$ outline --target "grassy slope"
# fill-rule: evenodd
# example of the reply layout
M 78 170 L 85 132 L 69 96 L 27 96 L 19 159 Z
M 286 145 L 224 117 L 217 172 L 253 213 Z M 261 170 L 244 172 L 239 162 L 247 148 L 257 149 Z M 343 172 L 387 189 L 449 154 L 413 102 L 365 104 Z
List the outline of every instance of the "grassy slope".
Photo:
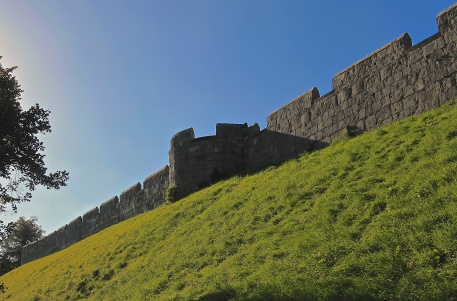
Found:
M 20 267 L 0 279 L 9 288 L 3 296 L 8 300 L 148 300 L 452 300 L 457 294 L 457 149 L 457 104 L 453 102 L 435 111 L 394 124 L 352 139 L 343 138 L 324 150 L 303 156 L 276 168 L 270 168 L 252 176 L 236 177 L 212 186 L 174 204 L 167 205 L 109 228 L 63 251 Z

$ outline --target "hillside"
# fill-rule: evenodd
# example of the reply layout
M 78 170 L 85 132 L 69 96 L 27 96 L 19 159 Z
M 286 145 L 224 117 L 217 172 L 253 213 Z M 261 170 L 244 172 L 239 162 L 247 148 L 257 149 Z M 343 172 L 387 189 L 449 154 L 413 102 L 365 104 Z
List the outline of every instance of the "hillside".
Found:
M 62 251 L 25 265 L 1 277 L 8 289 L 1 297 L 7 300 L 294 300 L 456 300 L 457 292 L 457 223 L 457 102 L 452 102 L 442 107 L 422 115 L 401 121 L 355 138 L 344 137 L 327 148 L 252 175 L 236 177 L 209 187 L 173 204 L 169 204 L 106 229 Z

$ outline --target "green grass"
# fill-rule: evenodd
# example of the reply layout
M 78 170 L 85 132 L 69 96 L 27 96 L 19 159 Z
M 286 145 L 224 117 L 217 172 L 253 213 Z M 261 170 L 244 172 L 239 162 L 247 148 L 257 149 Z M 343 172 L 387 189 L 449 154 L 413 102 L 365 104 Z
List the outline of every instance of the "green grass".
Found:
M 327 148 L 252 175 L 233 178 L 200 191 L 176 203 L 164 206 L 106 229 L 60 252 L 25 265 L 1 277 L 8 289 L 0 298 L 7 300 L 321 300 L 457 300 L 457 103 L 452 102 L 440 109 L 390 125 L 355 138 L 344 137 Z

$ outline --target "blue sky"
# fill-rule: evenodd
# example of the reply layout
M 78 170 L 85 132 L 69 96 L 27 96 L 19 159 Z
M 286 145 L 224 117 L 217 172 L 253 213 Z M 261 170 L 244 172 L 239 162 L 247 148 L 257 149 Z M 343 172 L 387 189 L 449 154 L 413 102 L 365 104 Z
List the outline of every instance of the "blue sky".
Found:
M 437 32 L 436 19 L 437 14 L 452 5 L 453 1 L 388 1 L 232 0 L 158 0 L 154 1 L 80 0 L 0 0 L 0 62 L 5 67 L 18 66 L 15 75 L 24 89 L 22 105 L 25 109 L 36 103 L 51 111 L 50 120 L 53 132 L 42 137 L 46 147 L 46 163 L 50 172 L 64 169 L 70 172 L 69 185 L 58 191 L 38 189 L 30 203 L 20 205 L 18 215 L 3 214 L 0 219 L 4 221 L 16 220 L 20 216 L 35 215 L 48 234 L 143 179 L 168 163 L 169 140 L 177 132 L 193 126 L 197 137 L 215 134 L 216 122 L 258 124 L 264 129 L 267 115 L 315 85 L 322 95 L 331 90 L 331 79 L 338 72 L 407 31 L 415 44 Z

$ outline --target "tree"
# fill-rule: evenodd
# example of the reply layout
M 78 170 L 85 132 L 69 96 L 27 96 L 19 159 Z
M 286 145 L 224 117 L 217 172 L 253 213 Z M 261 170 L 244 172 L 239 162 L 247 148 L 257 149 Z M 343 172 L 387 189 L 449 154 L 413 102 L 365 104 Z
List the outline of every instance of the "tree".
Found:
M 37 217 L 33 216 L 26 221 L 25 217 L 21 217 L 15 222 L 9 223 L 3 235 L 4 236 L 0 244 L 0 275 L 2 275 L 19 266 L 20 266 L 21 262 L 22 247 L 39 239 L 42 238 L 45 231 L 37 223 Z
M 31 200 L 31 193 L 38 184 L 50 189 L 58 189 L 65 185 L 70 176 L 66 170 L 48 174 L 43 160 L 45 156 L 43 143 L 38 139 L 37 135 L 51 132 L 51 127 L 48 118 L 50 111 L 42 109 L 37 103 L 27 110 L 22 110 L 20 103 L 22 89 L 12 72 L 18 67 L 4 68 L 0 65 L 0 213 L 5 211 L 9 205 L 17 213 L 17 204 Z

